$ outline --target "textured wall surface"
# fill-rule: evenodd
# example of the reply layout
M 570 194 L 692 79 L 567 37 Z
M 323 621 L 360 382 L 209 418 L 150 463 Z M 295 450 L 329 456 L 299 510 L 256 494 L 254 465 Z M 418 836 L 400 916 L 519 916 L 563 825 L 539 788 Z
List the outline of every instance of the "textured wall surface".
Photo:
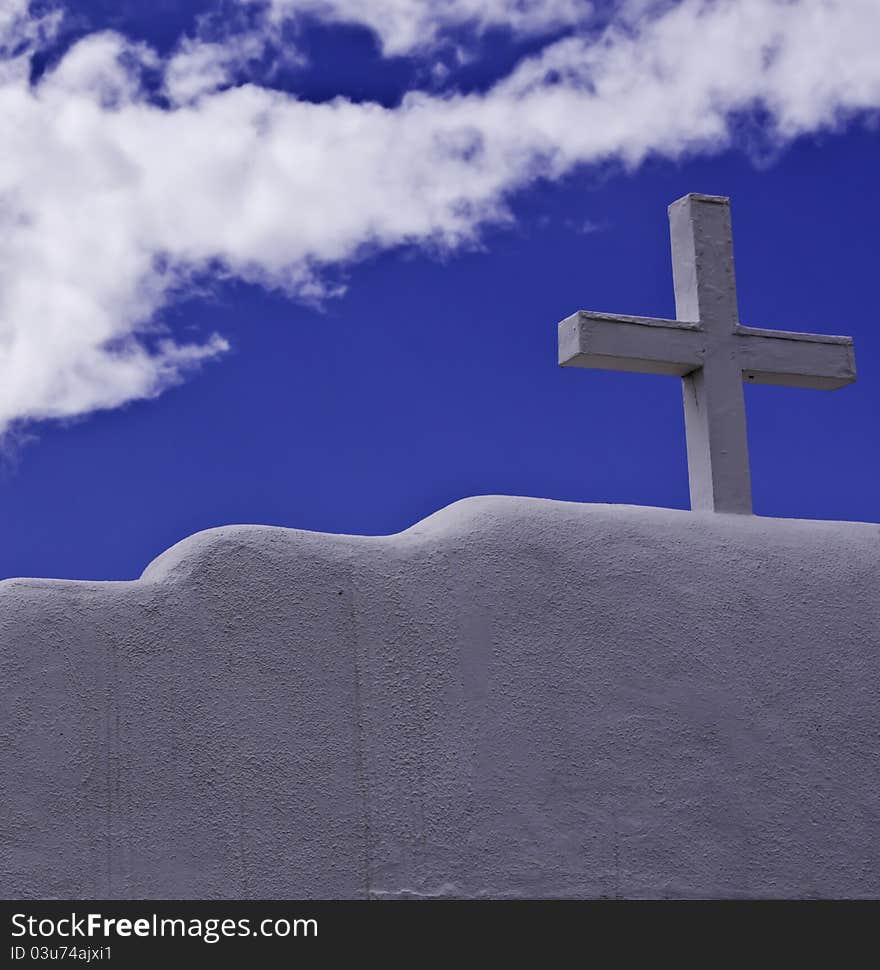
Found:
M 0 583 L 0 897 L 59 897 L 718 896 L 880 896 L 880 526 L 767 519 L 506 498 L 477 498 L 457 503 L 399 535 L 381 538 L 341 537 L 262 527 L 233 527 L 195 535 L 163 554 L 136 583 L 93 583 L 17 580 Z

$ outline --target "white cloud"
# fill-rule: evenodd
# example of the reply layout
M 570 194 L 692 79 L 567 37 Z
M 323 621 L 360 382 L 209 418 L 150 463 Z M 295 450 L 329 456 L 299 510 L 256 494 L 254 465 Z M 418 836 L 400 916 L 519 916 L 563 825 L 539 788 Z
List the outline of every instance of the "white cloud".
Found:
M 768 112 L 779 139 L 837 124 L 850 113 L 880 107 L 879 4 L 874 0 L 685 0 L 633 25 L 612 26 L 598 38 L 568 37 L 526 61 L 487 93 L 443 96 L 412 92 L 395 108 L 337 100 L 319 105 L 252 84 L 215 92 L 215 79 L 199 90 L 198 73 L 164 65 L 167 85 L 177 84 L 179 105 L 167 110 L 151 103 L 141 87 L 141 70 L 163 68 L 154 53 L 111 32 L 85 37 L 35 86 L 18 70 L 0 84 L 0 431 L 26 419 L 71 417 L 155 394 L 227 346 L 221 337 L 180 345 L 156 326 L 157 314 L 194 272 L 218 270 L 310 299 L 321 291 L 322 268 L 355 259 L 367 248 L 412 243 L 455 246 L 474 238 L 485 221 L 504 217 L 504 195 L 539 176 L 558 177 L 576 166 L 615 158 L 633 166 L 653 152 L 672 157 L 729 144 L 729 113 L 758 106 Z

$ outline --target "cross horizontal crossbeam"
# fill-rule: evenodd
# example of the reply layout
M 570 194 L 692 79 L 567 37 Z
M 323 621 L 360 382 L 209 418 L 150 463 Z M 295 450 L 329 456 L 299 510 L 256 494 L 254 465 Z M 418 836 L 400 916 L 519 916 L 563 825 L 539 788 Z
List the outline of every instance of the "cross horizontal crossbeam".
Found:
M 706 335 L 699 325 L 666 319 L 579 311 L 559 324 L 559 362 L 561 366 L 648 373 L 684 377 L 703 365 L 707 351 Z M 856 375 L 852 339 L 848 337 L 806 334 L 739 326 L 732 331 L 737 340 L 734 349 L 745 380 L 749 382 L 828 390 L 838 389 L 854 381 Z

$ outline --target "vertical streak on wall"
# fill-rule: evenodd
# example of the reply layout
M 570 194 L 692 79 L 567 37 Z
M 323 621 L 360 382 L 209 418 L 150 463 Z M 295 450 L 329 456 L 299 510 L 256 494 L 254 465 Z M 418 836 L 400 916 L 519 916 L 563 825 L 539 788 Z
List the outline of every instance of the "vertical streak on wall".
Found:
M 356 767 L 360 792 L 363 821 L 363 865 L 364 899 L 370 899 L 372 890 L 372 843 L 370 814 L 371 808 L 370 790 L 372 786 L 366 752 L 367 732 L 365 705 L 369 708 L 369 685 L 364 679 L 364 671 L 369 669 L 369 641 L 361 638 L 356 616 L 361 612 L 353 560 L 352 556 L 348 561 L 347 597 L 348 601 L 348 633 L 347 642 L 340 646 L 350 651 L 353 661 L 353 685 L 357 736 Z M 362 662 L 360 655 L 362 647 L 367 654 L 366 663 Z
M 116 688 L 116 653 L 114 643 L 109 643 L 105 660 L 107 671 L 105 682 L 105 735 L 106 743 L 104 780 L 105 784 L 106 813 L 105 824 L 106 882 L 106 898 L 113 898 L 113 873 L 114 787 L 113 777 L 117 757 L 114 737 L 113 722 L 118 719 Z

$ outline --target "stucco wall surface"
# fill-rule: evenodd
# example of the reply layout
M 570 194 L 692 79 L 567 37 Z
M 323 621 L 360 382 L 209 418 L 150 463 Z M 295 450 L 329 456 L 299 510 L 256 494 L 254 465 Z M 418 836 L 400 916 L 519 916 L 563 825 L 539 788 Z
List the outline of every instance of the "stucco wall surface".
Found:
M 485 496 L 456 503 L 397 536 L 375 538 L 335 536 L 264 527 L 229 527 L 195 535 L 163 554 L 136 582 L 102 583 L 14 580 L 0 584 L 0 896 L 89 898 L 490 896 L 499 897 L 878 896 L 880 885 L 880 525 L 798 521 Z

